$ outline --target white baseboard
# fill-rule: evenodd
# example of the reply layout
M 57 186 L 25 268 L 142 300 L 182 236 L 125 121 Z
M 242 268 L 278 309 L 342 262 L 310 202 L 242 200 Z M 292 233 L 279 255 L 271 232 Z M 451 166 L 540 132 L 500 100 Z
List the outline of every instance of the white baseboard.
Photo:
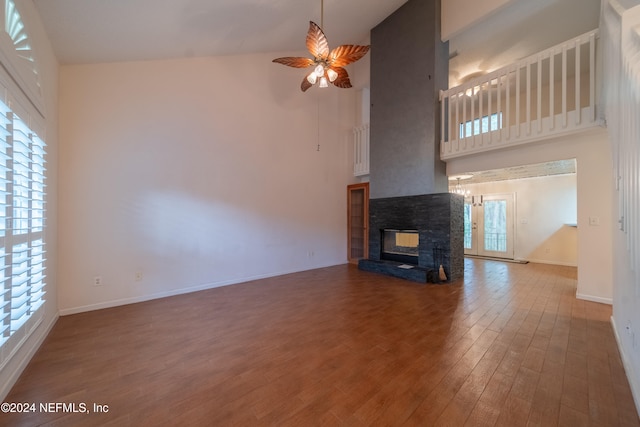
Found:
M 580 293 L 576 293 L 576 298 L 579 299 L 594 302 L 612 305 L 612 298 L 607 298 L 590 295 Z
M 620 354 L 627 379 L 629 383 L 636 408 L 636 412 L 640 415 L 640 384 L 638 381 L 639 378 L 637 372 L 634 371 L 632 364 L 629 363 L 627 356 L 621 344 L 621 340 L 616 327 L 615 321 L 613 316 L 611 316 L 610 320 L 618 348 Z
M 107 301 L 98 303 L 75 307 L 62 309 L 58 310 L 61 316 L 74 314 L 136 303 L 194 292 L 256 280 L 294 273 L 303 271 L 305 270 L 293 270 L 274 273 L 270 273 L 222 281 L 207 283 L 195 286 L 133 297 Z M 341 264 L 332 263 L 327 265 L 314 266 L 312 269 L 323 268 Z
M 576 263 L 567 262 L 563 262 L 548 260 L 539 259 L 525 258 L 518 258 L 518 260 L 526 261 L 531 263 L 544 264 L 555 265 L 573 267 L 577 267 Z

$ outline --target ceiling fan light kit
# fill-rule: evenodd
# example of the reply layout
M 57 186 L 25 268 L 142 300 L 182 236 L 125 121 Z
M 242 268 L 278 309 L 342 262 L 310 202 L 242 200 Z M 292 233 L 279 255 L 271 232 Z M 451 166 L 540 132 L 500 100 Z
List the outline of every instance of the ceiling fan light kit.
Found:
M 328 87 L 329 82 L 337 87 L 344 88 L 348 88 L 352 87 L 348 74 L 344 66 L 354 62 L 363 57 L 369 50 L 370 46 L 350 45 L 342 45 L 330 51 L 329 46 L 326 38 L 320 26 L 310 20 L 309 30 L 306 39 L 306 47 L 313 57 L 313 59 L 301 57 L 283 57 L 274 59 L 273 62 L 296 68 L 303 68 L 314 67 L 312 72 L 305 76 L 301 84 L 301 90 L 304 92 L 317 83 L 320 88 Z

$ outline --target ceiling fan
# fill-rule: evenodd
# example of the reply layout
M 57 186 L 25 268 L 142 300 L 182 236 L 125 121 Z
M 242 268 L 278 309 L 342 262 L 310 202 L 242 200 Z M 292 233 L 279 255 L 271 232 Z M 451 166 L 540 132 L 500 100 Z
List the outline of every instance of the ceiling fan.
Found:
M 329 82 L 340 88 L 348 88 L 352 87 L 347 70 L 343 67 L 360 59 L 369 51 L 370 46 L 348 45 L 342 45 L 330 51 L 328 43 L 321 27 L 311 20 L 306 39 L 306 47 L 314 58 L 294 57 L 283 57 L 274 59 L 273 62 L 296 68 L 314 67 L 313 71 L 304 78 L 301 84 L 301 89 L 303 93 L 317 82 L 321 88 L 327 87 Z M 323 6 L 321 2 L 321 24 L 323 17 Z

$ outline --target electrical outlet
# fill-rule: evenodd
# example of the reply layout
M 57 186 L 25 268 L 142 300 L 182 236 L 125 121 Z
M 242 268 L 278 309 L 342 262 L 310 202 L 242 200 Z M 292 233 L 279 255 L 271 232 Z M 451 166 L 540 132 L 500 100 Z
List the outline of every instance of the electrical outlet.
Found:
M 143 276 L 142 272 L 139 271 L 135 273 L 135 281 L 138 282 L 142 280 Z
M 102 286 L 103 284 L 102 277 L 100 276 L 95 276 L 94 278 L 93 285 L 96 286 Z

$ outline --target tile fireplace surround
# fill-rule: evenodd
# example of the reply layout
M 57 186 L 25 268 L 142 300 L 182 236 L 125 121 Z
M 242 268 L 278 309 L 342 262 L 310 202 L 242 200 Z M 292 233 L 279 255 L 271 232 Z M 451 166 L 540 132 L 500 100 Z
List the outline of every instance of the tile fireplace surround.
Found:
M 438 282 L 438 268 L 442 264 L 448 282 L 462 278 L 464 274 L 464 253 L 463 242 L 464 224 L 463 209 L 464 201 L 462 196 L 449 193 L 433 194 L 372 199 L 369 205 L 369 259 L 359 261 L 359 269 L 379 273 L 423 283 Z M 383 229 L 417 230 L 419 235 L 417 263 L 404 262 L 382 259 Z

